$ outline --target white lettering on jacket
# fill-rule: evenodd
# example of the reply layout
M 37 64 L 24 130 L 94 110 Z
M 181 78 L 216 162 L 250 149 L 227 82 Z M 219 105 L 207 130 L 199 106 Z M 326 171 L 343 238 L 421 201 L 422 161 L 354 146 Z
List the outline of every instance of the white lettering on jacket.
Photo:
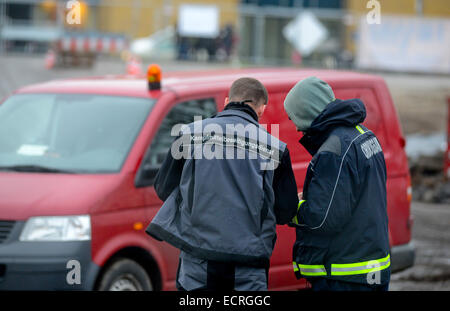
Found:
M 382 152 L 382 149 L 377 139 L 377 138 L 374 137 L 370 139 L 361 144 L 361 148 L 366 158 L 369 159 L 374 155 L 380 152 Z

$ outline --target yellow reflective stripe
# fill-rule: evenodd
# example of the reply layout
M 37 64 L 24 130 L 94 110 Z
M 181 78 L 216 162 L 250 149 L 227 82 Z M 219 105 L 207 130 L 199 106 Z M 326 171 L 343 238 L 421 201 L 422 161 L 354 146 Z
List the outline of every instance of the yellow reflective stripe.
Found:
M 332 267 L 331 275 L 349 275 L 366 274 L 372 272 L 384 270 L 390 266 L 390 262 L 389 262 L 385 265 L 372 268 L 359 270 L 349 271 L 333 271 L 333 269 Z
M 386 257 L 379 259 L 368 261 L 355 263 L 345 264 L 331 264 L 331 275 L 347 275 L 364 274 L 372 272 L 384 270 L 390 266 L 390 256 L 389 253 Z
M 301 206 L 306 200 L 301 200 L 298 205 L 297 212 L 295 216 L 293 218 L 291 222 L 298 225 L 299 223 L 298 224 L 298 219 L 297 215 L 299 210 Z
M 365 133 L 359 125 L 357 125 L 356 128 L 361 134 Z
M 325 272 L 309 272 L 301 271 L 301 275 L 310 276 L 322 276 L 322 275 L 326 276 L 328 274 Z
M 314 276 L 327 275 L 327 273 L 324 265 L 311 265 L 297 264 L 300 269 L 300 273 L 303 275 L 308 276 Z
M 309 265 L 299 264 L 297 265 L 301 268 L 312 269 L 321 269 L 319 268 L 325 269 L 324 265 Z
M 297 211 L 298 213 L 298 209 L 299 210 L 301 206 L 306 200 L 303 200 L 299 201 L 299 202 Z
M 363 262 L 352 263 L 348 264 L 332 264 L 332 267 L 338 268 L 342 268 L 355 267 L 367 265 L 367 264 L 372 263 L 375 261 L 380 262 L 380 263 L 385 261 L 389 259 L 390 258 L 390 254 L 389 254 L 385 257 L 380 259 L 367 261 Z
M 300 271 L 299 270 L 299 269 L 296 262 L 294 260 L 293 264 L 293 268 L 294 272 Z

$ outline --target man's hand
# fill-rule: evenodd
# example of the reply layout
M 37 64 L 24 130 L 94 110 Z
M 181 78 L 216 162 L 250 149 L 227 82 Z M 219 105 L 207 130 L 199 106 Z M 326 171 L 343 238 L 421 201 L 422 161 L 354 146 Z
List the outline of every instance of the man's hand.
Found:
M 298 195 L 298 197 L 299 201 L 303 200 L 303 192 L 299 192 Z

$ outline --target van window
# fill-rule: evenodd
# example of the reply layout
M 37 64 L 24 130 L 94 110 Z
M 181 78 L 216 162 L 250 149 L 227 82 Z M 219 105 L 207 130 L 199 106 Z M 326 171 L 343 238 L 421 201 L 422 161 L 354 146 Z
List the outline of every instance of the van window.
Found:
M 150 146 L 145 157 L 140 171 L 137 178 L 136 186 L 147 186 L 153 184 L 154 178 L 158 170 L 165 158 L 175 137 L 171 135 L 171 131 L 174 126 L 178 124 L 188 124 L 194 121 L 194 117 L 202 117 L 203 119 L 211 117 L 217 113 L 217 106 L 214 98 L 206 98 L 204 99 L 200 99 L 185 101 L 174 106 L 166 116 L 162 122 L 159 129 Z
M 0 107 L 0 170 L 41 171 L 47 171 L 79 173 L 112 173 L 119 172 L 135 140 L 155 101 L 143 98 L 81 94 L 20 94 L 9 97 Z

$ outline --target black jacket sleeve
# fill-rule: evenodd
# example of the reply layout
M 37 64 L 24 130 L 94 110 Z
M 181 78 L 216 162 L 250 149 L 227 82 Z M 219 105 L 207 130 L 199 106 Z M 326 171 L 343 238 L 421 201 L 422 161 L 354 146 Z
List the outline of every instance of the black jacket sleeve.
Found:
M 297 187 L 292 167 L 289 151 L 286 147 L 281 159 L 279 166 L 275 169 L 273 183 L 273 188 L 275 196 L 275 204 L 274 209 L 276 217 L 277 223 L 281 225 L 286 224 L 295 216 L 298 204 L 298 200 Z
M 176 187 L 179 185 L 183 168 L 185 162 L 185 158 L 178 159 L 174 159 L 172 155 L 171 150 L 169 150 L 168 153 L 157 174 L 154 185 L 156 192 L 159 198 L 163 201 L 165 201 Z

